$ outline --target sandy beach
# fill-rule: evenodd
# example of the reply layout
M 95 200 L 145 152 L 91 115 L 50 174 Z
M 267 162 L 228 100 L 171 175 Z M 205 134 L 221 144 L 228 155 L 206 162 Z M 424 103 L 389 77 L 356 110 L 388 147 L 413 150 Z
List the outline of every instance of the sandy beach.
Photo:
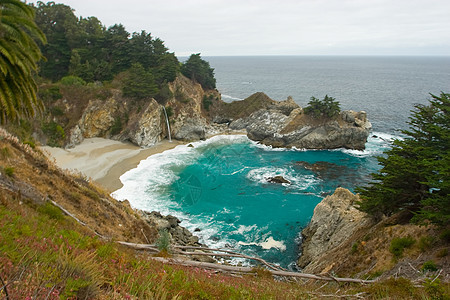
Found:
M 149 148 L 144 149 L 129 143 L 125 143 L 101 138 L 90 138 L 84 140 L 82 143 L 71 149 L 53 148 L 46 145 L 40 148 L 48 153 L 55 161 L 60 168 L 78 171 L 91 178 L 109 191 L 112 192 L 122 187 L 119 177 L 127 171 L 136 167 L 140 161 L 145 159 L 150 156 L 173 148 L 184 143 L 179 141 L 171 141 L 165 140 Z

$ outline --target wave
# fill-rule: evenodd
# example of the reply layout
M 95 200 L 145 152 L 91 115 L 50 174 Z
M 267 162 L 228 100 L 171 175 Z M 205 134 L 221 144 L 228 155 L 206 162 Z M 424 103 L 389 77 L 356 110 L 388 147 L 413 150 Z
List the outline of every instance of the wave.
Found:
M 234 97 L 233 96 L 222 94 L 221 96 L 222 100 L 226 101 L 227 100 L 236 101 L 240 101 L 244 99 L 240 98 Z
M 367 141 L 365 150 L 340 149 L 337 150 L 342 152 L 356 157 L 362 157 L 377 156 L 382 155 L 384 151 L 388 150 L 391 146 L 393 141 L 396 139 L 403 139 L 399 136 L 396 136 L 391 134 L 379 132 L 372 132 Z
M 290 184 L 284 182 L 281 186 L 294 188 L 296 190 L 305 190 L 321 180 L 312 175 L 308 175 L 300 174 L 296 172 L 291 168 L 269 167 L 263 167 L 261 168 L 254 169 L 248 172 L 247 177 L 249 180 L 260 184 L 267 185 L 274 184 L 269 182 L 268 183 L 268 179 L 277 176 L 281 176 L 290 182 Z
M 240 245 L 246 246 L 250 246 L 254 245 L 255 246 L 259 246 L 263 249 L 268 250 L 273 248 L 277 249 L 281 251 L 285 251 L 286 250 L 286 246 L 284 242 L 282 241 L 278 241 L 274 240 L 272 236 L 271 236 L 264 240 L 265 241 L 259 243 L 253 242 L 248 243 L 240 241 L 237 243 Z

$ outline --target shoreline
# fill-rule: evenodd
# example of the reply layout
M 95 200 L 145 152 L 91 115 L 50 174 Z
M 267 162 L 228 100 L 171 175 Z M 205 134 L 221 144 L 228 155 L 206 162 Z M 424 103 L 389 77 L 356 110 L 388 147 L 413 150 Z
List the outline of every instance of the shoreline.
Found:
M 79 172 L 90 178 L 111 193 L 123 187 L 120 177 L 126 172 L 137 167 L 141 161 L 146 159 L 150 156 L 172 149 L 180 145 L 186 145 L 191 142 L 187 141 L 171 140 L 173 141 L 163 140 L 148 148 L 142 148 L 133 144 L 109 139 L 95 137 L 97 138 L 87 138 L 73 148 L 67 149 L 45 146 L 39 147 L 49 159 L 54 161 L 58 167 Z M 219 135 L 234 135 L 247 134 L 243 131 L 226 131 L 208 136 L 207 139 Z
M 46 146 L 40 147 L 49 159 L 54 160 L 57 166 L 63 169 L 78 171 L 99 184 L 104 188 L 111 193 L 121 188 L 122 184 L 120 180 L 120 176 L 130 170 L 137 167 L 140 162 L 150 156 L 156 154 L 175 148 L 176 146 L 186 144 L 185 142 L 174 140 L 172 141 L 164 140 L 148 148 L 144 148 L 128 143 L 102 138 L 87 138 L 80 144 L 70 149 L 65 149 Z

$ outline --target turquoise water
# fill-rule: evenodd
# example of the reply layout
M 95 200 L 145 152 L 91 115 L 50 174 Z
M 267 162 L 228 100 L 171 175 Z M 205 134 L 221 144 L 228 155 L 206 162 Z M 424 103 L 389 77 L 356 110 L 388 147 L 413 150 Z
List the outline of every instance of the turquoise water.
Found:
M 392 135 L 399 136 L 398 129 L 406 129 L 410 111 L 416 103 L 426 104 L 430 93 L 450 92 L 450 57 L 365 57 L 275 56 L 270 57 L 207 57 L 215 71 L 218 89 L 225 101 L 243 99 L 255 92 L 264 92 L 276 100 L 282 100 L 291 95 L 300 106 L 305 106 L 311 97 L 323 98 L 327 94 L 340 102 L 343 109 L 366 110 L 375 131 L 363 152 L 346 150 L 322 151 L 281 150 L 260 146 L 241 136 L 224 136 L 193 144 L 194 148 L 183 146 L 152 156 L 145 160 L 135 169 L 128 172 L 121 177 L 124 187 L 112 194 L 119 199 L 129 199 L 133 207 L 150 211 L 154 210 L 177 216 L 183 225 L 200 237 L 202 242 L 212 247 L 227 247 L 253 255 L 258 255 L 272 262 L 295 269 L 293 261 L 297 260 L 300 231 L 309 222 L 316 204 L 325 196 L 340 186 L 352 189 L 356 186 L 367 182 L 370 173 L 379 169 L 375 157 L 388 147 Z M 267 178 L 280 175 L 292 183 L 281 185 L 267 182 Z
M 113 194 L 118 199 L 130 199 L 133 206 L 145 210 L 156 210 L 179 217 L 183 225 L 200 237 L 202 242 L 212 247 L 231 248 L 252 255 L 257 255 L 269 261 L 295 269 L 294 262 L 298 256 L 298 246 L 301 229 L 305 227 L 312 216 L 314 208 L 324 196 L 330 194 L 339 186 L 345 187 L 351 190 L 357 185 L 367 182 L 369 174 L 378 168 L 374 154 L 379 154 L 389 145 L 388 140 L 391 136 L 381 135 L 371 139 L 365 151 L 338 150 L 324 151 L 312 151 L 277 149 L 256 144 L 244 136 L 218 136 L 203 142 L 192 143 L 194 147 L 182 146 L 150 157 L 144 161 L 135 169 L 128 172 L 121 177 L 124 187 Z M 281 176 L 291 182 L 283 184 L 269 183 L 268 179 L 275 176 Z

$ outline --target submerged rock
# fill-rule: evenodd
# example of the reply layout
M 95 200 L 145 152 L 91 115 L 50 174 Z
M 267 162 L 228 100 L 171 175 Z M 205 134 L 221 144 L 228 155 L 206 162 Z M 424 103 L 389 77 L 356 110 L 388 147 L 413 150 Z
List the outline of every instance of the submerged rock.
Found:
M 267 181 L 271 183 L 284 184 L 284 183 L 289 184 L 291 184 L 291 182 L 283 177 L 284 176 L 273 176 L 275 177 L 271 177 L 267 178 Z

